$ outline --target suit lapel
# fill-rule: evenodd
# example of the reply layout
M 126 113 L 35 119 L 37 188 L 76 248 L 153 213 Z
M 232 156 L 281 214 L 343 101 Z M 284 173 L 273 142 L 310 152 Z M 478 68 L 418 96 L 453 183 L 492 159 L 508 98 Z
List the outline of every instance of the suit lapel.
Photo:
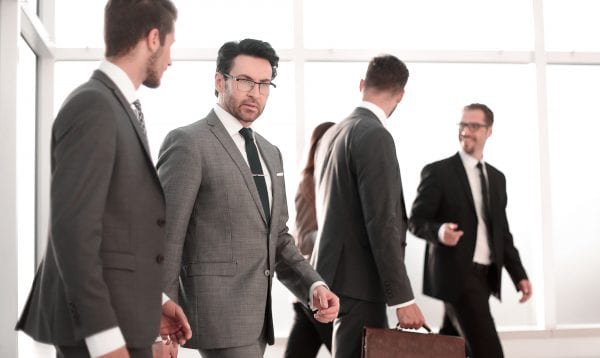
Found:
M 147 139 L 142 130 L 136 115 L 133 111 L 130 104 L 129 104 L 124 96 L 114 83 L 103 73 L 98 70 L 94 72 L 93 77 L 103 83 L 114 92 L 115 96 L 125 110 L 128 116 L 129 120 L 134 128 L 138 138 L 143 147 L 148 159 L 152 162 L 152 160 Z
M 211 131 L 226 151 L 241 173 L 245 183 L 255 203 L 256 207 L 260 214 L 265 224 L 267 224 L 267 220 L 264 213 L 256 185 L 249 167 L 247 163 L 242 156 L 242 154 L 225 128 L 212 109 L 207 118 L 207 122 L 211 127 Z
M 458 153 L 451 158 L 454 169 L 456 172 L 463 191 L 467 198 L 471 208 L 476 216 L 475 205 L 471 189 L 465 169 L 462 161 Z
M 267 144 L 262 136 L 257 134 L 255 135 L 258 148 L 267 168 L 262 169 L 268 171 L 271 179 L 271 193 L 272 197 L 271 212 L 271 221 L 270 225 L 272 226 L 275 221 L 277 221 L 272 219 L 277 216 L 280 209 L 279 206 L 280 200 L 279 196 L 283 194 L 279 192 L 281 188 L 280 188 L 277 183 L 278 182 L 275 169 L 279 159 L 273 152 L 267 151 L 262 148 L 267 148 Z

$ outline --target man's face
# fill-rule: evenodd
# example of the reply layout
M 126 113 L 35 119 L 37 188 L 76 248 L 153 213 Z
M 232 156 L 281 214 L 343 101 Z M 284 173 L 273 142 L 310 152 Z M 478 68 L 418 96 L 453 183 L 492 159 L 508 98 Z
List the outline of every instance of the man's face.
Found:
M 164 44 L 155 51 L 148 60 L 146 78 L 143 83 L 146 86 L 150 88 L 156 88 L 160 86 L 162 76 L 171 63 L 171 47 L 175 40 L 173 31 L 165 37 Z
M 261 58 L 245 55 L 239 55 L 233 59 L 232 66 L 227 76 L 217 72 L 215 79 L 215 86 L 219 95 L 219 104 L 228 112 L 237 118 L 246 128 L 261 115 L 265 107 L 269 94 L 270 86 L 261 85 L 255 84 L 251 90 L 244 88 L 244 83 L 237 80 L 249 80 L 259 83 L 270 83 L 272 74 L 272 69 L 268 60 Z M 259 90 L 259 86 L 265 88 Z
M 461 121 L 459 124 L 459 139 L 461 146 L 466 153 L 477 157 L 483 154 L 483 150 L 486 142 L 492 132 L 492 127 L 487 124 L 483 110 L 475 109 L 477 110 L 465 110 Z

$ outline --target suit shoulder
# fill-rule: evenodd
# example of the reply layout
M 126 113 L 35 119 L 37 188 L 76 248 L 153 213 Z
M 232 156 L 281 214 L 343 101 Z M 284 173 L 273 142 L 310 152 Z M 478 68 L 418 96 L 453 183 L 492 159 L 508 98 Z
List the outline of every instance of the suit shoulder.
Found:
M 505 181 L 505 176 L 502 171 L 501 171 L 492 165 L 486 162 L 485 164 L 486 166 L 486 170 L 488 171 L 488 175 L 493 175 L 498 177 Z
M 449 168 L 455 164 L 453 162 L 455 159 L 454 155 L 450 157 L 446 158 L 436 161 L 429 163 L 428 164 L 424 166 L 423 171 L 432 171 L 445 170 Z

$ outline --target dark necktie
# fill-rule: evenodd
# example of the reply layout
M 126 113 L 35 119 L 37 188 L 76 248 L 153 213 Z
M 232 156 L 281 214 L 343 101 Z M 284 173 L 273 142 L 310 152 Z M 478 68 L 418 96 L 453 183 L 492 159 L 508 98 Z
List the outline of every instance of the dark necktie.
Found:
M 251 128 L 243 128 L 238 132 L 245 138 L 245 147 L 249 166 L 251 170 L 260 198 L 267 221 L 270 222 L 270 208 L 266 182 L 264 175 L 257 148 L 254 142 Z
M 147 138 L 147 134 L 145 125 L 144 116 L 141 108 L 141 104 L 139 100 L 140 99 L 138 99 L 133 102 L 134 107 L 135 106 L 137 118 L 143 133 L 145 138 Z
M 488 229 L 488 233 L 491 232 L 490 220 L 491 216 L 489 197 L 487 182 L 484 172 L 482 163 L 478 161 L 477 167 L 479 170 L 479 174 L 481 185 L 481 190 L 483 206 L 483 212 L 484 220 Z

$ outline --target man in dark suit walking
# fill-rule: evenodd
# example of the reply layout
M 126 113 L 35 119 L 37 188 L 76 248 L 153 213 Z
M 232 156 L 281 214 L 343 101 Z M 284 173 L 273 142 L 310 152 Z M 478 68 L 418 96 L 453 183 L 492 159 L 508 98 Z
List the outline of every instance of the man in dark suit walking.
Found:
M 159 333 L 183 343 L 191 337 L 189 325 L 180 307 L 164 297 L 161 310 L 161 275 L 163 267 L 165 237 L 165 201 L 161 185 L 150 156 L 143 117 L 135 90 L 142 84 L 152 88 L 158 87 L 163 73 L 171 63 L 170 48 L 174 40 L 174 23 L 178 13 L 170 0 L 150 0 L 136 1 L 114 0 L 108 2 L 105 9 L 106 59 L 88 81 L 71 93 L 59 111 L 52 130 L 51 163 L 52 167 L 50 232 L 46 254 L 37 272 L 29 298 L 17 326 L 37 341 L 54 344 L 58 357 L 152 357 L 152 345 Z
M 400 325 L 405 328 L 420 328 L 424 323 L 424 317 L 415 302 L 404 262 L 404 254 L 407 223 L 399 166 L 393 138 L 384 125 L 402 98 L 409 73 L 404 63 L 392 55 L 383 55 L 370 60 L 365 79 L 359 82 L 364 101 L 345 119 L 329 129 L 323 137 L 317 151 L 315 162 L 316 202 L 319 231 L 313 254 L 313 264 L 341 301 L 340 313 L 334 323 L 333 344 L 333 356 L 337 358 L 346 357 L 361 357 L 361 337 L 363 326 L 388 327 L 386 305 L 395 309 Z
M 418 237 L 427 240 L 423 288 L 424 294 L 444 301 L 445 307 L 444 322 L 440 334 L 459 334 L 464 337 L 471 357 L 478 358 L 503 357 L 502 348 L 489 307 L 490 293 L 500 298 L 501 270 L 505 266 L 517 289 L 522 292 L 521 302 L 528 300 L 532 293 L 532 288 L 513 242 L 505 210 L 507 202 L 505 177 L 500 171 L 483 161 L 483 152 L 486 141 L 492 135 L 493 113 L 486 105 L 476 103 L 465 106 L 459 128 L 460 152 L 451 157 L 428 165 L 423 169 L 416 199 L 413 204 L 409 227 L 410 231 Z

